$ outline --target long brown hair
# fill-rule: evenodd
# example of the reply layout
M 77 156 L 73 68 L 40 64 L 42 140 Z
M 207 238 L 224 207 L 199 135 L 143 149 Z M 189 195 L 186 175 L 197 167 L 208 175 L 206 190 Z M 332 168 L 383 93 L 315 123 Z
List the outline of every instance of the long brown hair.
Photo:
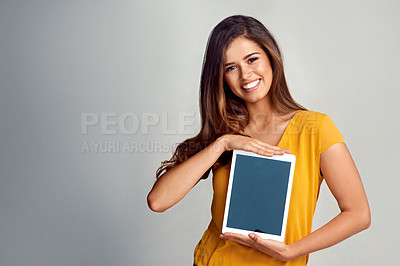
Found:
M 225 134 L 239 134 L 244 135 L 244 129 L 248 122 L 248 113 L 243 101 L 238 97 L 232 93 L 224 79 L 224 59 L 226 50 L 231 42 L 237 37 L 242 36 L 257 43 L 265 52 L 269 58 L 273 72 L 273 78 L 270 90 L 272 106 L 278 113 L 287 113 L 295 110 L 306 109 L 294 101 L 289 92 L 284 73 L 283 64 L 280 50 L 277 43 L 272 35 L 264 25 L 254 18 L 248 16 L 238 15 L 234 15 L 222 20 L 212 31 L 208 40 L 203 63 L 200 85 L 200 100 L 201 128 L 199 133 L 194 137 L 186 140 L 178 145 L 171 159 L 163 162 L 156 172 L 157 179 L 164 172 L 186 160 L 209 145 L 219 137 Z M 230 156 L 230 152 L 225 152 L 216 163 L 215 166 L 219 166 L 229 162 Z M 211 169 L 209 169 L 201 178 L 207 178 Z

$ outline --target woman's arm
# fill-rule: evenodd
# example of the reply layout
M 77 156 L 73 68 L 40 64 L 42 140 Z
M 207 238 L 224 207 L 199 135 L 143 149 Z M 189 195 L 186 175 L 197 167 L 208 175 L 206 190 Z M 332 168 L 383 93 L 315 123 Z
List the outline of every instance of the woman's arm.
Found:
M 189 192 L 200 179 L 205 172 L 212 166 L 223 153 L 228 150 L 239 149 L 254 152 L 262 155 L 271 156 L 275 154 L 283 154 L 291 151 L 264 143 L 256 139 L 251 138 L 239 135 L 224 135 L 202 150 L 187 160 L 169 170 L 159 177 L 147 197 L 148 204 L 151 210 L 158 212 L 163 212 L 177 203 Z
M 310 234 L 302 239 L 289 245 L 273 240 L 265 240 L 254 234 L 247 236 L 229 233 L 224 233 L 220 238 L 232 240 L 245 245 L 250 246 L 264 253 L 284 261 L 291 260 L 303 255 L 329 247 L 369 227 L 371 219 L 369 206 L 359 174 L 345 143 L 336 143 L 321 154 L 321 170 L 328 186 L 337 201 L 341 211 L 342 212 L 325 225 Z
M 222 138 L 219 138 L 207 147 L 191 157 L 187 160 L 169 170 L 157 179 L 152 189 L 149 193 L 147 199 L 150 209 L 156 212 L 162 212 L 173 206 L 183 198 L 199 180 L 204 173 L 214 164 L 224 151 Z
M 296 257 L 316 251 L 333 245 L 361 231 L 366 229 L 370 226 L 371 218 L 369 206 L 365 192 L 359 174 L 345 143 L 338 143 L 333 145 L 321 154 L 321 170 L 328 186 L 337 201 L 341 211 L 340 214 L 325 225 L 312 233 L 308 236 L 290 245 L 290 249 L 292 249 L 292 255 Z

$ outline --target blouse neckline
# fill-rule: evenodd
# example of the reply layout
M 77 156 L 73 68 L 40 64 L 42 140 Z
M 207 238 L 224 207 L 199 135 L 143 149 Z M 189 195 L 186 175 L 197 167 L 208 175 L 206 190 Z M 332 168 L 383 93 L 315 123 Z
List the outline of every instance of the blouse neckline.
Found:
M 295 114 L 293 115 L 285 129 L 278 144 L 277 145 L 278 147 L 282 147 L 281 146 L 283 142 L 287 137 L 288 133 L 290 130 L 290 128 L 296 117 L 302 110 L 297 110 Z

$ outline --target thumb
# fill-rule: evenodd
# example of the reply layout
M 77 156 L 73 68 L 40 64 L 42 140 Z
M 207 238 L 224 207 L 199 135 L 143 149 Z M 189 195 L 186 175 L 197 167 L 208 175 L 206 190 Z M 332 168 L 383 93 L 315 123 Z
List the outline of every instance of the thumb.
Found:
M 257 235 L 253 233 L 250 233 L 249 236 L 254 242 L 259 243 L 260 239 L 261 238 Z

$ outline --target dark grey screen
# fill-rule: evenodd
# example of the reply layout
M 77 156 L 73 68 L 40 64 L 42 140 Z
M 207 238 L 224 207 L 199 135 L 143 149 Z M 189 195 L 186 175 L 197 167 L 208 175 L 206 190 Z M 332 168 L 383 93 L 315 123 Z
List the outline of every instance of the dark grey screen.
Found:
M 233 180 L 227 225 L 229 227 L 277 235 L 281 234 L 285 203 L 290 170 L 290 162 L 286 162 L 274 160 L 241 155 L 238 154 L 236 158 L 235 171 Z

